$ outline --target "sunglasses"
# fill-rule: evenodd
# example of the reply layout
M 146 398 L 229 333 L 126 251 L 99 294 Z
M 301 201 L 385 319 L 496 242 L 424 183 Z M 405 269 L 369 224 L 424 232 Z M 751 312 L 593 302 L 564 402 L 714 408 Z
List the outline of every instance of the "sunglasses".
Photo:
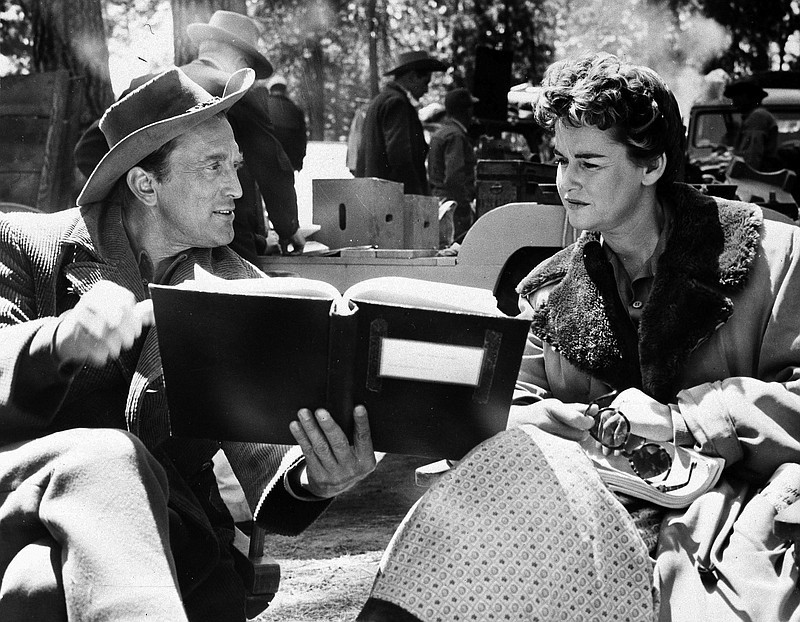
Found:
M 630 439 L 630 423 L 626 416 L 618 409 L 610 406 L 614 399 L 618 395 L 618 391 L 614 390 L 597 398 L 590 402 L 584 414 L 593 418 L 595 422 L 589 432 L 591 437 L 605 447 L 615 451 L 627 459 L 634 473 L 661 492 L 667 492 L 685 487 L 689 482 L 696 463 L 692 461 L 689 468 L 687 479 L 684 483 L 671 485 L 657 484 L 647 481 L 655 477 L 661 477 L 666 480 L 671 470 L 673 462 L 670 453 L 660 444 L 642 439 L 642 443 L 634 447 L 628 447 Z M 600 433 L 600 427 L 604 414 L 607 418 L 614 415 L 617 420 L 617 425 L 611 436 Z M 598 409 L 594 414 L 590 414 L 594 405 Z

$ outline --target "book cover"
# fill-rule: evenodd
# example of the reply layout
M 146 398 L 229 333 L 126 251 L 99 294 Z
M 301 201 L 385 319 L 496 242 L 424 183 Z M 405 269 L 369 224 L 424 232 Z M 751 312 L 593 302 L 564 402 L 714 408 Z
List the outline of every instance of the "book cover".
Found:
M 287 444 L 295 443 L 288 427 L 300 408 L 326 407 L 349 436 L 352 431 L 352 407 L 362 403 L 368 410 L 375 450 L 438 458 L 458 459 L 481 441 L 504 429 L 530 322 L 501 314 L 489 290 L 396 277 L 383 277 L 358 283 L 342 296 L 330 284 L 295 278 L 189 281 L 178 286 L 151 285 L 172 433 L 179 436 Z
M 624 455 L 617 453 L 604 455 L 597 442 L 590 438 L 582 443 L 583 448 L 592 460 L 602 479 L 610 490 L 647 500 L 659 505 L 670 508 L 680 508 L 688 506 L 694 500 L 715 486 L 723 470 L 725 463 L 723 458 L 704 455 L 689 447 L 677 446 L 670 442 L 656 442 L 670 454 L 671 465 L 668 471 L 653 478 L 645 479 L 637 475 Z

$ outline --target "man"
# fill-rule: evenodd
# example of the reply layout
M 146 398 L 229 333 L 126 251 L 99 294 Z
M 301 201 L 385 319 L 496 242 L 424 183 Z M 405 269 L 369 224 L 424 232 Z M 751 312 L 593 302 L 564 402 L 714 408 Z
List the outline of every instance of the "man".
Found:
M 472 204 L 475 197 L 475 173 L 476 159 L 474 147 L 468 135 L 468 127 L 471 122 L 475 104 L 478 100 L 465 88 L 457 88 L 448 92 L 445 98 L 445 107 L 446 117 L 441 127 L 432 134 L 428 158 L 428 174 L 433 195 L 440 198 L 440 203 L 455 201 L 456 205 L 453 215 L 454 235 L 455 240 L 462 238 L 473 222 Z
M 729 83 L 724 90 L 724 95 L 732 100 L 734 106 L 741 112 L 742 118 L 734 147 L 734 154 L 740 157 L 756 171 L 778 171 L 782 166 L 777 149 L 778 127 L 774 116 L 760 104 L 767 94 L 753 79 L 748 78 Z
M 393 78 L 369 104 L 363 126 L 361 141 L 357 159 L 355 177 L 376 177 L 403 183 L 405 194 L 429 195 L 429 188 L 425 164 L 428 148 L 416 108 L 419 104 L 419 100 L 427 91 L 433 72 L 446 71 L 447 65 L 420 50 L 400 54 L 397 65 L 384 74 Z
M 268 95 L 266 99 L 266 104 L 274 126 L 274 132 L 284 149 L 295 171 L 301 171 L 307 147 L 307 126 L 304 112 L 288 96 L 286 79 L 281 76 L 273 76 L 268 83 Z
M 282 252 L 301 253 L 306 241 L 299 230 L 293 168 L 274 133 L 267 109 L 255 94 L 248 92 L 230 112 L 228 116 L 237 142 L 244 155 L 244 165 L 239 172 L 243 193 L 236 202 L 235 237 L 232 248 L 252 263 L 266 251 L 266 231 L 262 202 L 277 233 Z M 198 58 L 180 68 L 192 79 L 213 95 L 220 96 L 228 79 L 235 71 L 247 67 L 253 68 L 258 78 L 267 78 L 273 73 L 272 65 L 257 49 L 259 32 L 255 22 L 245 15 L 228 11 L 216 11 L 207 24 L 194 22 L 187 27 L 187 33 L 199 50 Z M 90 172 L 108 148 L 95 123 L 87 132 L 76 147 L 76 162 L 85 175 Z M 154 76 L 148 75 L 133 80 L 126 94 Z
M 242 191 L 236 172 L 242 160 L 225 112 L 242 98 L 255 79 L 251 68 L 235 72 L 219 98 L 213 97 L 174 67 L 112 104 L 99 123 L 111 149 L 93 171 L 78 198 L 78 208 L 50 214 L 14 213 L 0 217 L 0 579 L 0 618 L 6 622 L 29 620 L 207 620 L 241 622 L 245 616 L 244 588 L 231 558 L 232 521 L 219 496 L 210 460 L 220 447 L 218 442 L 171 438 L 148 283 L 174 284 L 191 277 L 195 264 L 225 279 L 264 275 L 226 246 L 232 241 L 235 203 Z M 276 533 L 298 533 L 321 513 L 331 497 L 360 481 L 375 465 L 365 410 L 356 408 L 353 447 L 325 410 L 302 410 L 290 427 L 300 448 L 222 442 L 259 524 Z

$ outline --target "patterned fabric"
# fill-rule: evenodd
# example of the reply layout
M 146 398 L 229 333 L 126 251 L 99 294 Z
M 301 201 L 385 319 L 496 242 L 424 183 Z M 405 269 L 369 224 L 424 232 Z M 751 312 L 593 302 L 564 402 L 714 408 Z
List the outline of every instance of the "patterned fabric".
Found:
M 576 445 L 531 427 L 501 433 L 478 447 L 425 494 L 391 544 L 370 597 L 394 603 L 426 622 L 438 620 L 573 620 L 623 620 L 630 622 L 655 619 L 651 564 L 647 551 L 626 511 L 602 484 L 594 468 Z M 569 499 L 580 499 L 580 506 L 573 506 Z

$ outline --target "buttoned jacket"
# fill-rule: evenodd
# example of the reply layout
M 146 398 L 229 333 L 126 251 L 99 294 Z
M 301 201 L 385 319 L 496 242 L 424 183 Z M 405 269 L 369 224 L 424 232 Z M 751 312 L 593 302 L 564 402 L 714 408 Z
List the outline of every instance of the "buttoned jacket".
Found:
M 429 189 L 425 164 L 428 151 L 428 147 L 417 111 L 401 87 L 391 81 L 369 104 L 364 120 L 355 176 L 360 177 L 375 177 L 403 183 L 405 194 L 429 195 Z
M 475 195 L 475 174 L 476 158 L 473 145 L 464 127 L 453 119 L 447 119 L 444 123 L 431 137 L 430 150 L 428 156 L 428 173 L 432 194 L 440 198 L 454 200 L 461 205 L 469 206 Z
M 795 597 L 790 565 L 780 566 L 783 550 L 772 534 L 773 513 L 763 513 L 752 496 L 782 464 L 800 461 L 800 227 L 765 219 L 759 206 L 709 197 L 678 183 L 668 196 L 673 211 L 673 226 L 657 264 L 652 288 L 636 330 L 619 299 L 614 277 L 597 233 L 584 232 L 576 243 L 539 265 L 519 286 L 520 306 L 533 323 L 520 371 L 515 399 L 521 405 L 553 396 L 566 403 L 585 403 L 610 389 L 636 387 L 665 404 L 672 404 L 675 441 L 726 459 L 726 469 L 720 482 L 686 509 L 672 512 L 662 521 L 656 557 L 656 586 L 662 593 L 661 620 L 690 620 L 706 607 L 714 619 L 731 620 L 748 610 L 748 619 L 767 619 L 762 612 L 780 610 L 782 599 Z M 748 563 L 736 563 L 741 537 L 730 537 L 738 530 L 771 555 L 761 563 L 748 553 Z M 681 612 L 680 603 L 697 603 L 697 608 Z M 719 580 L 712 590 L 708 579 Z
M 170 480 L 171 506 L 188 519 L 211 531 L 212 527 L 192 494 L 183 494 L 221 446 L 216 442 L 181 442 L 169 438 L 169 423 L 155 328 L 146 331 L 131 348 L 103 367 L 86 366 L 73 372 L 60 370 L 47 352 L 36 361 L 30 354 L 30 345 L 38 335 L 51 340 L 60 315 L 75 306 L 80 297 L 101 279 L 126 287 L 139 302 L 150 296 L 123 228 L 120 208 L 94 204 L 51 214 L 17 213 L 0 215 L 0 444 L 39 437 L 59 430 L 82 427 L 106 427 L 127 429 L 139 436 L 164 465 Z M 260 509 L 256 519 L 271 532 L 297 534 L 318 516 L 327 504 L 302 501 L 292 496 L 282 483 L 283 473 L 301 457 L 298 448 L 240 443 L 222 443 L 253 510 Z M 173 284 L 192 276 L 194 264 L 225 278 L 261 277 L 263 273 L 226 247 L 210 249 L 191 249 L 179 256 L 168 282 Z M 199 568 L 214 562 L 199 551 Z M 22 377 L 35 378 L 35 386 L 21 386 Z

